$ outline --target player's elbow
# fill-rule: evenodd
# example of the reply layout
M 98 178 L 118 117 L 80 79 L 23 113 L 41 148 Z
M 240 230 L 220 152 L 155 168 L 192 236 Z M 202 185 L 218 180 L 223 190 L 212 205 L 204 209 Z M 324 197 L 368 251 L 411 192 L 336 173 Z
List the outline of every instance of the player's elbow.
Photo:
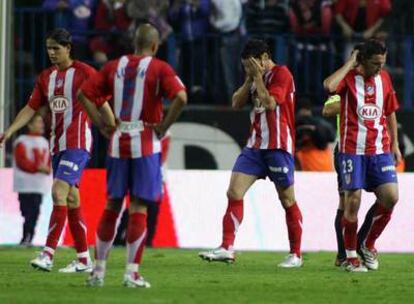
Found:
M 330 78 L 328 78 L 323 81 L 323 85 L 324 89 L 330 93 L 332 93 L 336 92 L 336 86 L 333 82 L 328 79 Z
M 322 116 L 325 117 L 331 117 L 332 115 L 332 114 L 327 107 L 324 107 L 322 110 Z
M 78 101 L 82 104 L 85 104 L 85 97 L 82 91 L 81 90 L 80 88 L 77 92 L 77 97 Z
M 178 92 L 175 98 L 176 101 L 183 106 L 185 106 L 188 102 L 188 98 L 187 93 L 183 90 L 179 92 Z

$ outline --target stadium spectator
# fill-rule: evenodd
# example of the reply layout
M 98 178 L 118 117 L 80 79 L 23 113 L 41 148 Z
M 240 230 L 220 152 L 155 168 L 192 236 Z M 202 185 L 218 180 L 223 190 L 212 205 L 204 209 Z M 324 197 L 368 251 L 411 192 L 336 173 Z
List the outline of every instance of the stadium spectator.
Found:
M 128 16 L 134 23 L 134 28 L 137 28 L 140 24 L 145 23 L 149 23 L 155 26 L 160 33 L 161 42 L 164 42 L 172 32 L 172 27 L 168 24 L 167 20 L 167 16 L 169 5 L 169 0 L 126 0 L 126 11 Z
M 17 131 L 27 124 L 37 111 L 42 111 L 49 108 L 52 123 L 50 143 L 52 155 L 53 179 L 52 192 L 53 208 L 49 224 L 49 229 L 45 247 L 36 258 L 31 261 L 31 265 L 35 268 L 46 271 L 52 271 L 54 255 L 67 218 L 74 241 L 77 254 L 77 259 L 64 268 L 60 269 L 60 272 L 86 272 L 91 270 L 92 266 L 87 246 L 86 227 L 80 209 L 80 198 L 78 186 L 82 172 L 88 161 L 91 147 L 91 133 L 88 119 L 77 100 L 76 93 L 83 81 L 96 73 L 93 68 L 79 61 L 72 60 L 70 53 L 72 48 L 72 42 L 70 33 L 64 29 L 56 29 L 47 34 L 46 41 L 46 47 L 52 66 L 42 71 L 38 77 L 33 91 L 26 106 L 20 111 L 11 125 L 0 137 L 0 146 Z
M 168 13 L 170 23 L 173 27 L 178 35 L 179 41 L 179 58 L 180 68 L 179 73 L 188 89 L 191 101 L 203 99 L 206 92 L 202 90 L 205 86 L 207 64 L 206 59 L 207 55 L 206 50 L 206 36 L 209 30 L 210 0 L 173 0 Z
M 227 194 L 228 200 L 228 206 L 223 219 L 223 228 L 222 243 L 219 248 L 209 251 L 200 252 L 199 256 L 204 260 L 211 261 L 223 261 L 232 262 L 236 259 L 233 246 L 238 228 L 242 222 L 244 205 L 243 204 L 244 195 L 255 181 L 259 179 L 269 177 L 276 187 L 279 198 L 286 213 L 286 220 L 291 253 L 277 266 L 285 268 L 292 268 L 301 267 L 303 262 L 301 252 L 302 216 L 294 195 L 294 161 L 293 157 L 294 149 L 294 85 L 293 78 L 287 67 L 275 64 L 272 60 L 268 45 L 262 40 L 251 39 L 247 42 L 241 54 L 242 61 L 246 74 L 245 83 L 233 94 L 233 108 L 239 109 L 252 102 L 253 107 L 251 113 L 251 131 L 247 145 L 237 159 L 234 166 Z
M 44 0 L 42 7 L 47 10 L 58 12 L 61 14 L 54 14 L 56 24 L 59 24 L 59 26 L 67 29 L 72 33 L 72 38 L 74 46 L 74 58 L 86 58 L 89 56 L 88 37 L 86 34 L 91 28 L 91 22 L 97 4 L 97 0 Z
M 315 34 L 322 35 L 329 35 L 331 30 L 332 12 L 331 1 L 327 0 L 294 0 L 290 1 L 289 10 L 289 14 L 290 26 L 294 35 L 303 36 Z
M 340 28 L 344 38 L 349 42 L 345 44 L 344 53 L 344 58 L 348 57 L 355 44 L 363 40 L 374 38 L 380 38 L 375 36 L 377 35 L 383 23 L 385 18 L 391 11 L 391 0 L 338 0 L 335 5 L 335 19 Z
M 229 0 L 225 1 L 215 0 L 211 0 L 210 23 L 214 31 L 218 36 L 215 41 L 217 44 L 215 50 L 210 56 L 210 61 L 218 60 L 218 64 L 213 64 L 215 71 L 213 78 L 214 83 L 213 87 L 216 92 L 213 99 L 227 104 L 231 102 L 231 97 L 238 83 L 238 76 L 240 73 L 238 57 L 234 55 L 240 53 L 240 24 L 242 16 L 242 5 L 240 0 Z
M 27 124 L 28 133 L 20 136 L 15 140 L 14 145 L 13 180 L 13 190 L 18 193 L 18 197 L 20 204 L 20 209 L 21 213 L 24 218 L 22 238 L 20 244 L 26 246 L 31 245 L 35 232 L 36 225 L 40 212 L 40 206 L 42 202 L 43 195 L 50 192 L 51 180 L 50 174 L 51 170 L 49 147 L 48 141 L 43 137 L 44 131 L 44 123 L 42 117 L 36 113 Z
M 150 24 L 143 24 L 137 28 L 135 40 L 136 50 L 135 55 L 127 55 L 106 64 L 96 76 L 91 78 L 81 89 L 80 98 L 89 115 L 95 124 L 101 128 L 106 123 L 115 128 L 115 116 L 118 121 L 116 129 L 110 136 L 111 141 L 107 166 L 107 183 L 108 197 L 107 204 L 98 226 L 94 269 L 87 281 L 88 286 L 103 286 L 107 257 L 115 236 L 115 228 L 125 195 L 129 192 L 130 196 L 129 215 L 127 233 L 127 249 L 128 255 L 124 283 L 125 287 L 150 287 L 149 283 L 140 275 L 139 269 L 147 235 L 147 205 L 154 204 L 160 198 L 162 189 L 160 141 L 172 123 L 176 120 L 187 101 L 187 97 L 184 86 L 171 67 L 166 63 L 153 57 L 157 52 L 160 41 L 158 31 Z M 109 104 L 101 97 L 113 97 L 111 104 L 114 114 L 107 118 L 100 116 L 97 109 Z M 163 119 L 162 104 L 162 97 L 168 98 L 172 103 L 165 117 Z
M 298 161 L 298 169 L 304 171 L 333 171 L 333 165 L 332 150 L 330 144 L 335 141 L 335 132 L 331 124 L 320 117 L 314 116 L 312 112 L 312 105 L 309 99 L 303 96 L 298 103 L 298 110 L 296 114 L 296 158 Z
M 246 24 L 247 32 L 252 35 L 265 35 L 284 34 L 289 31 L 288 5 L 289 1 L 287 0 L 249 0 L 246 9 Z
M 383 44 L 375 40 L 370 40 L 362 44 L 358 45 L 347 62 L 324 81 L 324 87 L 331 93 L 338 93 L 345 102 L 341 102 L 339 159 L 341 176 L 345 193 L 344 216 L 342 220 L 347 261 L 346 270 L 352 272 L 366 272 L 368 268 L 375 271 L 379 267 L 378 256 L 375 246 L 375 242 L 385 228 L 389 221 L 394 207 L 398 200 L 398 186 L 395 165 L 401 161 L 397 132 L 397 122 L 395 112 L 398 108 L 398 103 L 389 74 L 383 69 L 386 59 L 386 49 Z M 365 267 L 361 264 L 357 256 L 357 248 L 358 210 L 360 205 L 362 189 L 374 192 L 378 201 L 374 214 L 376 220 L 372 222 L 366 237 L 362 242 L 360 253 L 364 261 Z
M 115 58 L 132 51 L 131 47 L 132 40 L 133 22 L 127 15 L 126 11 L 125 0 L 100 0 L 98 4 L 94 21 L 94 30 L 100 31 L 99 35 L 91 39 L 90 44 L 90 48 L 92 52 L 95 63 L 101 65 L 105 63 L 109 60 Z
M 292 67 L 297 85 L 301 89 L 308 94 L 312 94 L 316 96 L 322 96 L 324 92 L 320 84 L 325 76 L 330 72 L 330 63 L 333 53 L 330 36 L 332 19 L 332 8 L 331 1 L 325 0 L 296 0 L 290 2 L 289 13 L 290 24 L 295 40 L 291 45 L 293 57 Z
M 390 16 L 386 20 L 393 33 L 401 35 L 414 35 L 414 2 L 410 0 L 392 0 L 392 8 Z

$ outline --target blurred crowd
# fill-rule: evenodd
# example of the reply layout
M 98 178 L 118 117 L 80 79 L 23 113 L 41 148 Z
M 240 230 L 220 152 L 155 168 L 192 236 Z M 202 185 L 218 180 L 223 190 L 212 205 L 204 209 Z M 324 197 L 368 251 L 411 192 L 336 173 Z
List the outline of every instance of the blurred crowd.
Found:
M 148 22 L 156 26 L 161 34 L 163 45 L 158 55 L 174 65 L 188 88 L 192 103 L 228 104 L 233 91 L 243 77 L 237 55 L 247 35 L 265 36 L 270 40 L 276 60 L 287 61 L 285 56 L 294 56 L 290 62 L 297 82 L 298 92 L 320 92 L 321 88 L 316 82 L 309 84 L 309 74 L 316 73 L 318 79 L 324 76 L 348 54 L 353 45 L 361 40 L 374 37 L 385 40 L 392 34 L 412 35 L 414 31 L 414 1 L 406 0 L 227 0 L 45 0 L 38 0 L 37 5 L 50 12 L 57 13 L 59 26 L 65 27 L 73 33 L 75 42 L 74 54 L 77 58 L 93 63 L 97 68 L 109 60 L 131 51 L 133 33 L 139 24 Z M 288 51 L 278 49 L 278 42 L 273 40 L 286 34 L 292 36 L 296 40 L 288 44 Z M 16 6 L 35 5 L 36 1 L 16 0 Z M 333 42 L 332 36 L 341 38 Z M 332 58 L 329 62 L 323 58 Z

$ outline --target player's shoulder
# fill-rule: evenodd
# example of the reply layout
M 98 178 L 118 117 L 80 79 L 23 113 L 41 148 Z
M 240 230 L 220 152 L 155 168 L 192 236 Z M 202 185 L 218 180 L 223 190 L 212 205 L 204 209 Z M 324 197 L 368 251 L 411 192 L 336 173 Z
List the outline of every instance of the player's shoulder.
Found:
M 290 77 L 293 78 L 293 76 L 291 72 L 287 66 L 285 65 L 275 65 L 272 69 L 272 73 L 275 75 L 286 77 Z
M 72 65 L 72 67 L 84 74 L 86 74 L 88 75 L 96 73 L 96 69 L 92 66 L 88 64 L 81 61 L 75 60 Z
M 391 81 L 391 77 L 388 71 L 384 69 L 381 69 L 380 75 L 382 78 L 388 80 L 386 81 Z
M 38 76 L 38 79 L 43 80 L 44 80 L 50 76 L 54 71 L 57 71 L 57 67 L 54 65 L 51 66 L 42 70 Z
M 168 63 L 160 59 L 153 57 L 151 60 L 151 66 L 155 69 L 157 69 L 163 72 L 170 72 L 170 71 L 174 72 L 174 71 L 171 65 Z

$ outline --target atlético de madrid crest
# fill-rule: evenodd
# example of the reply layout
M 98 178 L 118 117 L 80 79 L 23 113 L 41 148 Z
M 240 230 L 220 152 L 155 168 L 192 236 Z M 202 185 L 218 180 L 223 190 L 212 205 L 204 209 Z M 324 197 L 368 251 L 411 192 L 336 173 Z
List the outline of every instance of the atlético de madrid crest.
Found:
M 373 95 L 375 92 L 375 90 L 373 86 L 372 85 L 368 85 L 366 91 L 367 95 Z

